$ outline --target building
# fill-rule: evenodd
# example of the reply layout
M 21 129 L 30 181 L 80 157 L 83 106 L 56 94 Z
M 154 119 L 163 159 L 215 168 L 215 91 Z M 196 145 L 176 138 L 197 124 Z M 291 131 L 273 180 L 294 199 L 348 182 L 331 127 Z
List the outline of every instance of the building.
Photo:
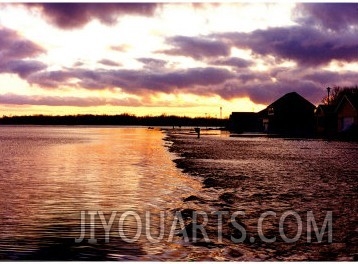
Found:
M 330 105 L 320 105 L 316 108 L 315 112 L 316 124 L 316 134 L 321 137 L 338 138 L 350 140 L 354 140 L 358 139 L 358 92 L 354 92 L 352 93 L 347 93 L 345 94 Z
M 358 93 L 354 93 L 356 94 L 350 94 L 344 95 L 344 96 L 336 108 L 337 122 L 337 132 L 344 132 L 354 128 L 358 126 Z
M 316 123 L 316 133 L 317 135 L 326 136 L 331 136 L 337 133 L 337 118 L 335 110 L 336 107 L 333 105 L 324 105 L 322 104 L 317 107 L 315 111 Z
M 315 106 L 296 92 L 293 92 L 286 94 L 274 102 L 269 105 L 263 110 L 258 113 L 259 117 L 262 121 L 263 131 L 270 133 L 289 136 L 312 136 L 314 133 L 314 126 L 315 122 L 314 115 Z
M 262 130 L 261 128 L 261 124 L 258 118 L 257 113 L 253 112 L 232 112 L 229 119 L 229 130 L 231 131 L 235 131 L 236 133 L 251 132 L 258 132 Z
M 247 132 L 255 132 L 271 134 L 290 137 L 309 137 L 313 136 L 333 138 L 348 140 L 358 140 L 358 92 L 356 90 L 342 94 L 337 100 L 328 105 L 319 105 L 316 107 L 296 92 L 286 94 L 269 105 L 260 112 L 233 112 L 230 116 L 228 129 L 232 132 L 240 133 Z
M 276 134 L 286 136 L 312 136 L 314 132 L 315 117 L 314 114 L 315 106 L 297 93 L 294 91 L 283 96 L 269 105 L 264 109 L 257 113 L 237 112 L 233 112 L 229 121 L 229 129 L 234 132 L 260 132 L 272 134 Z

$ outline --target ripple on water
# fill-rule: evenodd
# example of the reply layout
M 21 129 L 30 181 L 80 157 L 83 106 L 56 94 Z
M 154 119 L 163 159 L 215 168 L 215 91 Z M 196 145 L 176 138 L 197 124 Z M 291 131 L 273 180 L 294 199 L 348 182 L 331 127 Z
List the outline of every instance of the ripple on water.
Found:
M 188 194 L 197 195 L 201 188 L 201 183 L 182 173 L 174 166 L 171 155 L 164 146 L 163 135 L 160 131 L 148 131 L 142 128 L 64 127 L 18 127 L 0 127 L 0 191 L 1 195 L 0 206 L 0 217 L 2 225 L 0 236 L 0 259 L 94 260 L 115 259 L 136 260 L 144 256 L 171 259 L 176 257 L 183 258 L 176 250 L 182 245 L 173 243 L 153 244 L 141 238 L 137 242 L 128 244 L 122 240 L 118 234 L 118 220 L 121 212 L 132 210 L 142 217 L 146 211 L 152 212 L 153 215 L 161 210 L 168 211 L 181 206 L 183 197 Z M 83 243 L 75 243 L 74 239 L 80 237 L 80 214 L 82 210 L 103 211 L 107 220 L 114 209 L 118 214 L 109 243 L 104 243 L 105 234 L 98 216 L 95 225 L 95 232 L 99 243 L 94 245 L 88 243 L 89 233 Z M 127 235 L 134 235 L 137 230 L 135 219 L 126 219 L 123 229 Z M 164 251 L 174 246 L 172 256 Z M 159 222 L 153 222 L 153 228 L 159 228 Z M 87 226 L 87 232 L 91 228 Z

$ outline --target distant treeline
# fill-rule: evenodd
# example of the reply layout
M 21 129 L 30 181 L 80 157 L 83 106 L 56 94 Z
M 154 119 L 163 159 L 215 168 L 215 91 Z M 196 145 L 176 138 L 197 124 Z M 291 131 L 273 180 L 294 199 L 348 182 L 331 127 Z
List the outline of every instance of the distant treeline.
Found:
M 3 116 L 0 120 L 0 125 L 115 125 L 150 126 L 189 126 L 226 127 L 228 121 L 227 119 L 209 118 L 198 117 L 194 118 L 188 117 L 181 117 L 172 115 L 168 116 L 167 115 L 153 116 L 137 116 L 129 114 L 111 115 L 91 115 L 72 115 L 58 116 L 40 115 L 18 116 Z

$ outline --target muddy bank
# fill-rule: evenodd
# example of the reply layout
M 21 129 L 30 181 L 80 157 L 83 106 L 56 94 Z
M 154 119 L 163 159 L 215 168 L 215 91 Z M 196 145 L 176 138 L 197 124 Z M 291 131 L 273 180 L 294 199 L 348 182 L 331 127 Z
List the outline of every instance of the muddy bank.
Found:
M 224 211 L 221 240 L 218 236 L 218 214 L 208 214 L 208 223 L 203 219 L 197 218 L 203 223 L 210 241 L 205 241 L 203 234 L 199 233 L 197 241 L 191 241 L 193 245 L 213 249 L 226 257 L 222 259 L 248 260 L 357 260 L 358 252 L 358 231 L 357 206 L 358 186 L 357 182 L 358 168 L 355 160 L 358 155 L 358 147 L 357 143 L 292 140 L 261 138 L 235 138 L 215 136 L 203 136 L 199 139 L 192 135 L 168 133 L 166 140 L 172 143 L 168 149 L 177 154 L 176 165 L 184 171 L 202 182 L 205 191 L 201 195 L 184 197 L 186 207 L 181 210 L 186 217 L 186 233 L 191 237 L 191 225 L 194 212 L 203 208 L 211 208 L 215 211 Z M 316 224 L 316 234 L 312 221 L 312 215 Z M 238 211 L 242 212 L 233 219 L 232 216 Z M 307 226 L 313 227 L 312 232 L 308 232 Z M 233 226 L 233 220 L 241 226 Z M 263 218 L 262 213 L 271 212 Z M 331 222 L 332 232 L 328 231 Z

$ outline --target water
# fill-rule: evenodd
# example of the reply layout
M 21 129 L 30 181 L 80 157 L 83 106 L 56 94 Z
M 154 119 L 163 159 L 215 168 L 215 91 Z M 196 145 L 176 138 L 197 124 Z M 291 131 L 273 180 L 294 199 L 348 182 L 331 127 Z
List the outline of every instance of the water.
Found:
M 249 239 L 240 244 L 226 243 L 226 248 L 233 249 L 237 260 L 284 260 L 289 261 L 316 260 L 356 260 L 358 256 L 358 148 L 358 144 L 353 142 L 339 142 L 318 140 L 290 139 L 255 137 L 245 137 L 209 136 L 198 139 L 192 136 L 178 135 L 173 138 L 175 143 L 172 149 L 185 157 L 177 163 L 187 171 L 201 179 L 206 187 L 202 193 L 210 193 L 211 201 L 205 201 L 231 212 L 242 211 L 246 214 L 239 218 L 244 225 Z M 330 211 L 332 215 L 332 242 L 328 241 L 327 230 L 320 243 L 313 234 L 312 242 L 308 242 L 307 219 L 307 212 L 312 212 L 318 227 L 322 229 L 322 223 Z M 286 219 L 283 229 L 287 237 L 293 238 L 298 234 L 298 240 L 294 243 L 285 243 L 279 227 L 280 217 L 288 212 L 295 212 L 302 221 L 302 227 L 298 228 L 298 221 L 291 216 Z M 269 238 L 277 238 L 275 243 L 263 243 L 258 234 L 258 224 L 260 215 L 269 211 L 273 212 L 277 215 L 265 218 L 262 229 Z M 215 238 L 216 233 L 212 232 L 211 236 Z M 230 230 L 226 230 L 227 235 L 230 236 Z
M 184 173 L 174 166 L 173 158 L 179 158 L 168 151 L 167 146 L 171 144 L 163 140 L 164 134 L 157 130 L 149 130 L 145 128 L 88 127 L 0 126 L 0 259 L 12 260 L 232 260 L 353 260 L 357 254 L 357 207 L 358 147 L 356 143 L 258 138 L 231 138 L 227 136 L 202 135 L 198 140 L 195 135 L 180 135 L 174 139 L 173 147 L 177 154 L 187 157 L 184 168 L 192 175 Z M 333 244 L 327 244 L 298 242 L 291 244 L 278 242 L 273 244 L 249 243 L 235 244 L 224 238 L 224 242 L 198 246 L 184 241 L 181 236 L 175 236 L 167 241 L 174 213 L 183 209 L 198 210 L 208 212 L 225 209 L 230 212 L 242 210 L 247 214 L 241 219 L 245 224 L 248 234 L 255 235 L 260 214 L 270 209 L 279 215 L 288 210 L 293 210 L 301 215 L 303 220 L 306 211 L 313 211 L 320 226 L 327 211 L 333 212 L 334 225 Z M 98 212 L 103 212 L 107 223 L 113 211 L 117 211 L 109 236 L 109 243 L 105 243 L 105 234 Z M 165 237 L 158 243 L 149 242 L 146 231 L 150 230 L 154 238 L 162 229 L 160 213 L 165 212 L 164 223 Z M 278 218 L 265 220 L 268 236 L 278 234 Z M 98 240 L 96 244 L 89 243 L 91 226 L 89 212 L 95 212 L 94 237 Z M 81 212 L 85 212 L 86 219 L 84 240 L 76 244 L 75 239 L 81 237 Z M 137 219 L 128 216 L 119 227 L 119 218 L 129 211 L 139 216 L 142 228 L 138 228 Z M 217 181 L 217 187 L 203 188 L 202 180 L 209 177 Z M 134 238 L 139 229 L 142 235 L 130 244 L 119 233 L 121 229 L 128 238 Z M 209 236 L 217 234 L 217 229 L 209 224 Z M 145 215 L 149 211 L 151 218 L 150 225 L 146 222 Z M 182 201 L 189 197 L 198 197 L 189 201 Z
M 0 223 L 1 227 L 0 238 L 0 259 L 114 259 L 140 259 L 144 256 L 150 259 L 180 258 L 182 253 L 176 249 L 182 246 L 174 242 L 154 244 L 142 239 L 133 243 L 124 243 L 118 233 L 119 212 L 135 211 L 141 218 L 146 211 L 151 212 L 154 220 L 151 224 L 152 230 L 160 227 L 155 215 L 160 211 L 168 212 L 180 206 L 183 196 L 200 191 L 200 183 L 180 172 L 174 165 L 171 155 L 164 146 L 163 135 L 160 131 L 141 128 L 87 127 L 14 127 L 0 127 Z M 78 244 L 73 241 L 80 236 L 80 213 L 85 210 L 104 211 L 107 221 L 113 210 L 118 211 L 118 215 L 111 231 L 110 243 L 104 243 L 103 232 L 97 214 L 96 231 L 97 244 L 92 245 L 87 242 L 90 237 L 88 225 L 85 240 Z M 133 237 L 138 228 L 134 219 L 127 218 L 124 228 L 127 237 Z

